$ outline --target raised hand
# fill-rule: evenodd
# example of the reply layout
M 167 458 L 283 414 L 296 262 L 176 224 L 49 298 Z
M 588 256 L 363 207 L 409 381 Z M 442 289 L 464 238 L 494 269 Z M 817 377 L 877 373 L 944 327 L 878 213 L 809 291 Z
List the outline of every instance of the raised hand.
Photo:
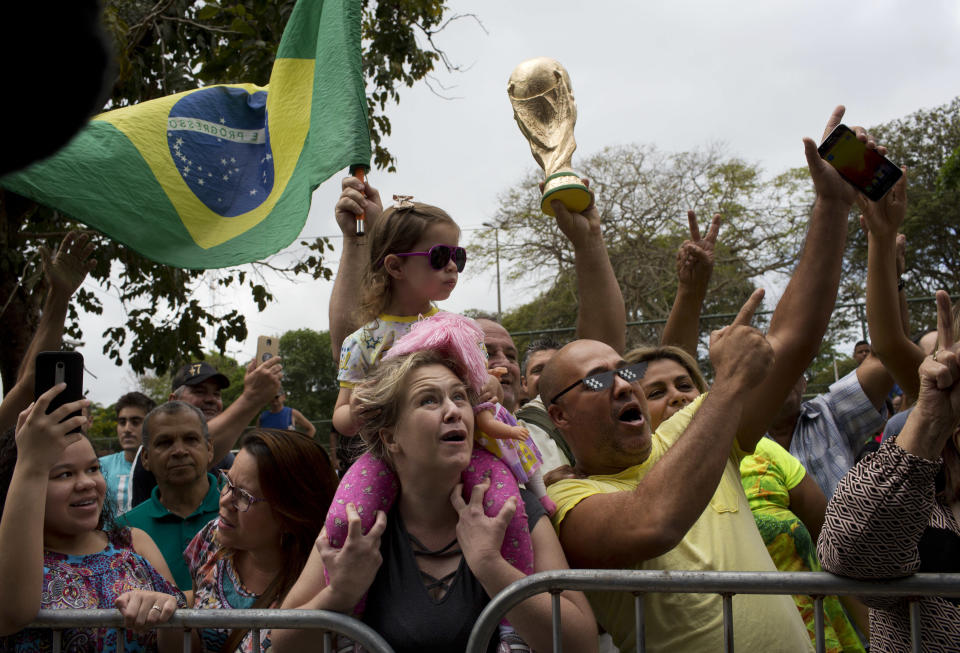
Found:
M 83 414 L 65 419 L 72 413 L 77 412 L 90 405 L 90 401 L 85 399 L 67 403 L 47 414 L 47 409 L 53 399 L 68 387 L 64 382 L 48 390 L 19 415 L 15 434 L 19 462 L 33 466 L 37 469 L 46 472 L 56 464 L 64 450 L 70 445 L 84 437 L 80 432 L 69 433 L 85 424 L 87 418 Z
M 335 217 L 338 224 L 345 236 L 352 237 L 356 235 L 356 217 L 361 214 L 365 215 L 367 234 L 371 231 L 375 223 L 382 213 L 382 204 L 379 193 L 375 188 L 353 176 L 348 176 L 342 180 L 342 192 L 335 206 Z
M 568 210 L 564 204 L 558 200 L 552 200 L 551 205 L 556 215 L 557 224 L 561 231 L 571 242 L 575 248 L 586 245 L 590 239 L 599 236 L 601 232 L 601 218 L 591 193 L 591 204 L 581 213 L 574 213 Z M 589 180 L 582 177 L 581 181 L 589 188 Z
M 472 572 L 479 577 L 483 575 L 482 570 L 483 566 L 497 561 L 502 558 L 500 553 L 507 526 L 517 510 L 517 498 L 509 497 L 500 511 L 495 517 L 487 517 L 484 511 L 483 500 L 491 481 L 487 478 L 473 487 L 469 502 L 465 502 L 462 496 L 463 488 L 462 483 L 456 486 L 450 496 L 451 503 L 459 515 L 459 520 L 456 528 L 457 538 L 465 559 Z
M 715 214 L 705 237 L 701 237 L 696 215 L 691 209 L 688 213 L 690 233 L 690 238 L 682 243 L 677 255 L 677 273 L 679 282 L 687 284 L 704 284 L 708 283 L 714 264 L 714 252 L 721 221 L 721 214 Z
M 244 394 L 249 393 L 252 399 L 257 403 L 264 404 L 269 402 L 274 396 L 280 392 L 283 375 L 283 369 L 280 357 L 276 356 L 258 364 L 256 360 L 250 362 L 246 369 L 244 380 Z
M 765 378 L 774 361 L 774 351 L 764 335 L 758 330 L 749 325 L 764 296 L 764 289 L 757 289 L 750 296 L 730 325 L 711 333 L 709 353 L 716 373 L 715 387 L 722 382 L 734 385 L 742 390 L 747 390 L 756 386 Z
M 841 202 L 851 206 L 856 200 L 858 192 L 855 188 L 842 178 L 833 166 L 821 158 L 817 150 L 817 144 L 811 139 L 806 136 L 803 140 L 806 159 L 818 198 L 824 200 Z M 852 128 L 858 140 L 864 143 L 868 149 L 874 149 L 882 155 L 886 155 L 886 147 L 878 146 L 875 141 L 866 131 L 863 127 L 856 126 Z M 827 122 L 821 141 L 825 139 L 842 120 L 845 110 L 844 105 L 837 105 Z
M 65 236 L 58 249 L 55 256 L 51 256 L 50 250 L 43 246 L 40 251 L 43 262 L 44 272 L 52 291 L 68 298 L 77 290 L 87 275 L 95 266 L 98 261 L 90 258 L 94 250 L 94 244 L 90 239 L 89 234 L 72 231 Z
M 941 290 L 936 293 L 938 320 L 938 345 L 934 353 L 924 359 L 919 369 L 920 388 L 916 406 L 897 442 L 905 449 L 919 455 L 933 459 L 939 457 L 945 443 L 956 431 L 960 423 L 960 345 L 954 340 L 954 327 L 949 296 L 945 291 Z
M 907 182 L 906 167 L 901 167 L 903 174 L 897 182 L 886 195 L 877 202 L 873 202 L 861 193 L 857 193 L 857 203 L 862 212 L 860 220 L 861 226 L 876 237 L 891 238 L 895 237 L 905 218 L 907 202 L 906 182 Z

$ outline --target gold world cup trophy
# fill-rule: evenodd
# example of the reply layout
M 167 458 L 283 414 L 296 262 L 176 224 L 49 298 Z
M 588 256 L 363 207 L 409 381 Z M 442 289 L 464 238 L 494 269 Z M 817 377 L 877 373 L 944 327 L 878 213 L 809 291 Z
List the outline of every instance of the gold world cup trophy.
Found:
M 556 216 L 549 202 L 558 199 L 572 212 L 580 213 L 590 205 L 593 196 L 571 167 L 572 156 L 576 148 L 573 129 L 576 121 L 576 106 L 568 73 L 558 61 L 544 57 L 539 57 L 522 62 L 512 72 L 508 85 L 508 94 L 514 110 L 514 117 L 521 131 L 528 141 L 534 158 L 545 171 L 545 183 L 541 200 L 541 210 L 547 215 Z

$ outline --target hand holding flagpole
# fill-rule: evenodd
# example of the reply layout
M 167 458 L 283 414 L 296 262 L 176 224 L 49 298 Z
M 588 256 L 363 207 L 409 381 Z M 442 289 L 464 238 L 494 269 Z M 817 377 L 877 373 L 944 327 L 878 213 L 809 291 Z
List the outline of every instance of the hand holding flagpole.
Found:
M 361 165 L 353 165 L 350 170 L 350 174 L 358 179 L 361 183 L 365 184 L 365 176 L 366 168 Z M 361 236 L 365 235 L 365 224 L 366 216 L 365 212 L 357 215 L 356 218 L 356 235 Z

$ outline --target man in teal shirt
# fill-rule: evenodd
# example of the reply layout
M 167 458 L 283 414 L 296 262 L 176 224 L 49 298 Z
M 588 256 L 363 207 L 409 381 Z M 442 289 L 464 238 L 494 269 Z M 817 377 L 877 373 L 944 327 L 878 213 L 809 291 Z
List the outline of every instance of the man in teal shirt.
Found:
M 144 467 L 153 473 L 158 482 L 149 499 L 123 515 L 121 521 L 132 527 L 140 528 L 150 535 L 163 555 L 179 588 L 185 591 L 192 590 L 192 580 L 183 556 L 183 551 L 197 532 L 211 520 L 218 516 L 220 494 L 216 478 L 207 471 L 214 455 L 204 415 L 195 407 L 182 401 L 173 401 L 161 405 L 147 415 L 142 426 L 143 449 L 141 455 Z
M 116 453 L 100 457 L 101 471 L 106 481 L 108 495 L 114 503 L 118 515 L 130 510 L 132 494 L 131 481 L 132 466 L 142 441 L 142 425 L 145 417 L 155 406 L 154 400 L 139 392 L 130 392 L 120 397 L 116 404 L 118 441 L 122 450 Z

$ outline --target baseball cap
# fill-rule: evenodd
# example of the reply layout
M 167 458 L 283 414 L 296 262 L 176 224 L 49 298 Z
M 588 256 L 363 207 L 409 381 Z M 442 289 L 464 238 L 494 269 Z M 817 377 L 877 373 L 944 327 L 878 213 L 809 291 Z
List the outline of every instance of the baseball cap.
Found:
M 172 387 L 174 391 L 182 385 L 195 385 L 203 382 L 207 380 L 213 380 L 222 389 L 228 387 L 230 383 L 228 378 L 224 375 L 220 373 L 212 366 L 208 363 L 204 362 L 195 362 L 184 365 L 173 378 Z

